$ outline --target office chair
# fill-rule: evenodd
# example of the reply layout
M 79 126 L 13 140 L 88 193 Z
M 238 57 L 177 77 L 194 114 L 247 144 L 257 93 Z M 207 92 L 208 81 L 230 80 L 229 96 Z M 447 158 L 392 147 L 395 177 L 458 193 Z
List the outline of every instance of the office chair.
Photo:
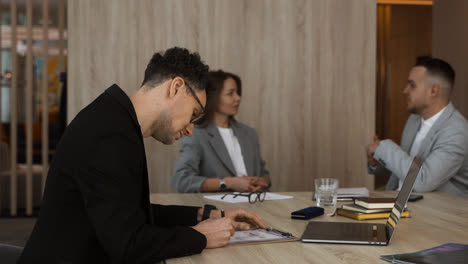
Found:
M 0 259 L 2 264 L 16 264 L 22 252 L 23 248 L 11 245 L 4 244 L 0 244 Z

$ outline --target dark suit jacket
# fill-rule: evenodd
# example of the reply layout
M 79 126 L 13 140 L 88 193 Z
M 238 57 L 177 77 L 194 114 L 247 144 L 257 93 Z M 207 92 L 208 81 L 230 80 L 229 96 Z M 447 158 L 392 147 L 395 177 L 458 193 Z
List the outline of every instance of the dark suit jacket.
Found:
M 206 237 L 188 226 L 197 224 L 197 207 L 151 205 L 149 199 L 148 177 L 144 145 L 140 127 L 132 104 L 129 98 L 117 85 L 113 85 L 77 115 L 68 127 L 60 142 L 49 170 L 45 191 L 38 220 L 21 257 L 19 263 L 151 263 L 168 258 L 188 255 L 201 252 L 206 245 Z

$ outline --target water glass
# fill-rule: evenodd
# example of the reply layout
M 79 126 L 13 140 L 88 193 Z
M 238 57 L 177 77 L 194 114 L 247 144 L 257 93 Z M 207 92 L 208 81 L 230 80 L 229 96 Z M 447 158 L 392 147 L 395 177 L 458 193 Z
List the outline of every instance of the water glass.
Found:
M 337 197 L 338 183 L 338 179 L 328 178 L 321 178 L 319 179 L 315 179 L 315 197 L 317 202 L 317 206 L 324 208 L 325 215 L 332 216 L 336 212 Z

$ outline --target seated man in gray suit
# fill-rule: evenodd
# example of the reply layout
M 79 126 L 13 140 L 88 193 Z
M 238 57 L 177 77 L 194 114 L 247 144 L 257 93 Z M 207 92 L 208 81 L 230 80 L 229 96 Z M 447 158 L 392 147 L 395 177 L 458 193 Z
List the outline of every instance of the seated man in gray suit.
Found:
M 447 62 L 435 58 L 425 57 L 420 59 L 410 72 L 407 84 L 403 92 L 407 99 L 407 109 L 411 114 L 407 121 L 402 135 L 401 146 L 388 139 L 380 141 L 375 135 L 374 141 L 367 146 L 368 168 L 371 174 L 387 171 L 392 173 L 386 187 L 387 190 L 399 190 L 412 161 L 413 157 L 417 157 L 423 164 L 413 188 L 415 192 L 443 191 L 468 197 L 468 121 L 457 111 L 449 100 L 453 88 L 455 77 L 455 72 Z

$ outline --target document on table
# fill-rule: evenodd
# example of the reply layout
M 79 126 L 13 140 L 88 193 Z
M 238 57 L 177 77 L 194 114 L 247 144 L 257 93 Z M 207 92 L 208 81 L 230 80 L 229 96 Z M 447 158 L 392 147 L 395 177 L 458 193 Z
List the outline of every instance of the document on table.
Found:
M 365 187 L 358 187 L 356 188 L 338 188 L 337 193 L 337 200 L 340 201 L 352 201 L 353 199 L 354 198 L 369 197 L 369 190 Z M 315 202 L 316 198 L 315 195 L 314 193 L 313 199 Z
M 205 195 L 204 198 L 208 199 L 213 200 L 230 203 L 247 203 L 249 202 L 248 197 L 244 196 L 236 196 L 234 195 L 239 193 L 235 192 L 234 193 L 226 195 L 226 197 L 225 194 L 217 195 Z M 276 194 L 274 193 L 267 192 L 265 198 L 265 200 L 275 200 L 290 199 L 294 196 Z M 222 200 L 221 198 L 224 196 L 225 196 Z M 249 193 L 244 193 L 247 194 Z
M 337 192 L 337 196 L 338 198 L 353 197 L 369 197 L 369 190 L 365 187 L 360 187 L 358 188 L 338 188 Z
M 268 229 L 262 229 L 253 229 L 246 231 L 235 231 L 235 234 L 231 238 L 228 244 L 237 244 L 260 243 L 270 243 L 279 242 L 296 241 L 300 239 L 289 233 L 277 230 L 272 229 L 266 230 Z

